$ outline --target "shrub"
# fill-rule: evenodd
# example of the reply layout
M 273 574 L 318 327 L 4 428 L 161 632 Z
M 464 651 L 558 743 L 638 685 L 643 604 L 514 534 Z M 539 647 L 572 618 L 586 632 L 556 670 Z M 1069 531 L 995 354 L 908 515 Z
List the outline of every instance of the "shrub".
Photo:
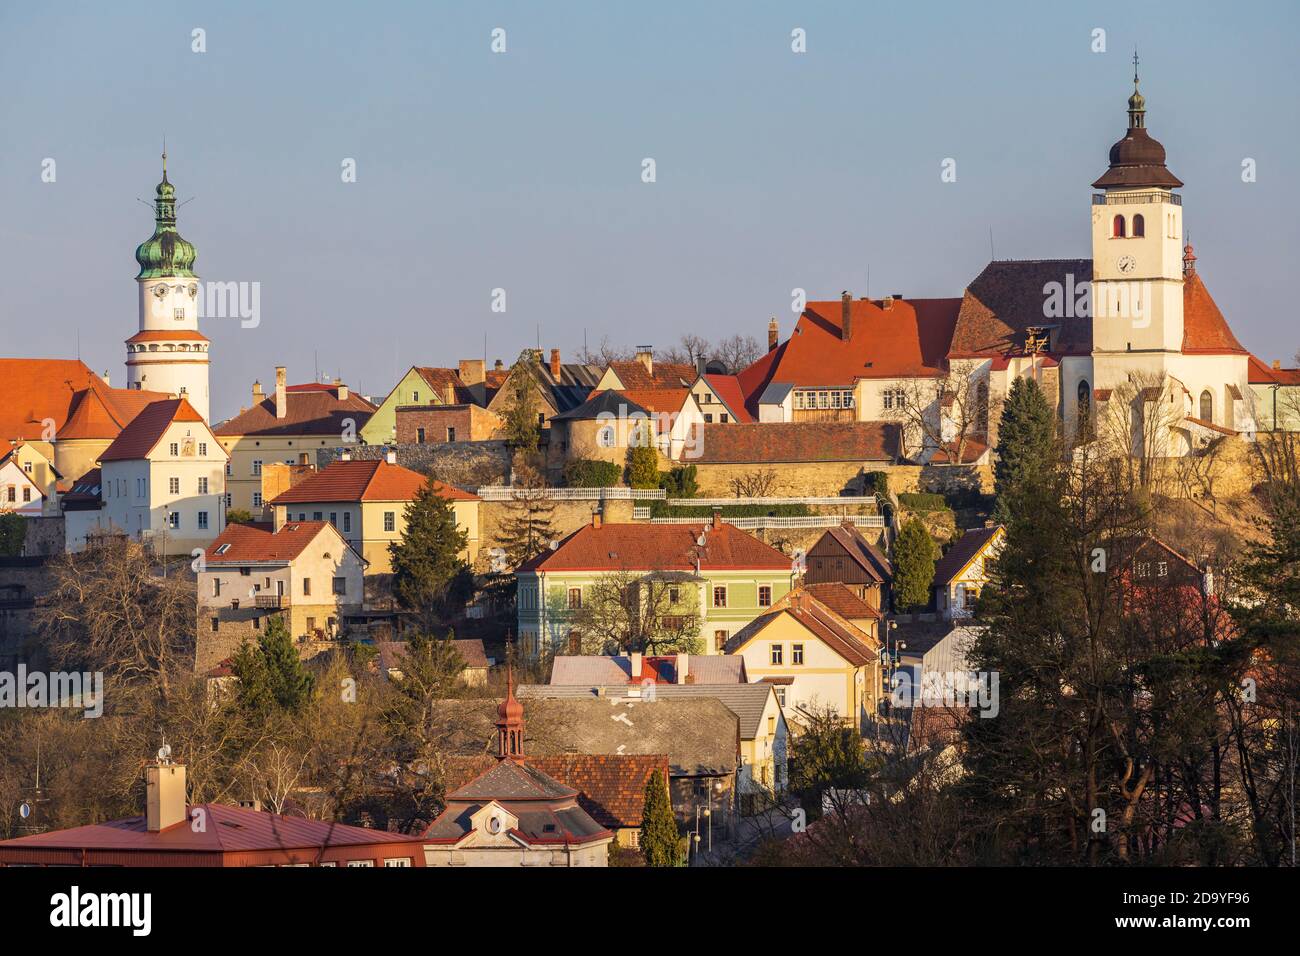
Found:
M 949 510 L 948 504 L 943 494 L 931 493 L 899 493 L 898 498 L 900 506 L 912 511 L 923 512 Z
M 613 462 L 588 459 L 576 459 L 565 465 L 563 476 L 564 484 L 569 487 L 591 488 L 596 487 L 609 487 L 621 484 L 622 467 Z
M 864 474 L 864 493 L 869 495 L 874 494 L 884 497 L 889 497 L 889 490 L 888 473 L 881 471 L 874 471 Z

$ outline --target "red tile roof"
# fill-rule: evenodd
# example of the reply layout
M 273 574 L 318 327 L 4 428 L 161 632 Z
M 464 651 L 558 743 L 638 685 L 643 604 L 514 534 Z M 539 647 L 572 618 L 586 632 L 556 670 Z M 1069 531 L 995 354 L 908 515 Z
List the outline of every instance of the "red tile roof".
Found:
M 1195 271 L 1184 277 L 1183 289 L 1184 307 L 1184 332 L 1182 352 L 1192 354 L 1248 354 L 1235 337 L 1213 299 Z
M 296 559 L 329 524 L 324 521 L 285 522 L 278 532 L 274 532 L 268 523 L 229 524 L 207 550 L 205 556 L 207 564 L 288 563 Z M 348 546 L 340 538 L 340 547 Z
M 104 382 L 79 360 L 0 358 L 0 440 L 41 440 L 45 428 L 44 419 L 52 419 L 57 433 L 62 430 L 71 411 L 75 393 L 95 383 L 104 388 Z
M 724 521 L 719 527 L 710 527 L 703 534 L 705 542 L 703 548 L 696 543 L 702 532 L 700 525 L 656 524 L 603 524 L 599 527 L 585 525 L 562 540 L 555 551 L 546 551 L 524 563 L 519 571 L 611 571 L 615 570 L 694 571 L 697 554 L 701 571 L 742 570 L 790 570 L 791 558 Z
M 859 598 L 850 587 L 842 583 L 829 582 L 803 585 L 801 589 L 846 620 L 865 619 L 881 619 L 881 614 L 878 610 Z
M 899 455 L 899 424 L 886 422 L 784 422 L 778 423 L 723 424 L 715 423 L 702 425 L 700 463 L 748 463 L 846 461 L 879 462 L 892 461 Z
M 208 430 L 201 415 L 183 398 L 152 402 L 130 422 L 100 456 L 100 462 L 145 458 L 155 448 L 173 422 L 196 422 L 202 425 L 202 432 L 206 434 Z
M 877 583 L 887 583 L 892 577 L 892 565 L 886 556 L 860 532 L 853 522 L 847 519 L 841 525 L 827 530 L 819 541 L 829 537 L 838 544 L 855 563 Z
M 375 411 L 375 406 L 352 391 L 344 401 L 338 398 L 339 385 L 312 384 L 289 386 L 286 390 L 286 418 L 276 418 L 276 405 L 274 392 L 256 405 L 219 426 L 214 433 L 221 437 L 252 435 L 301 435 L 342 437 L 349 419 L 355 432 L 359 431 Z
M 949 358 L 964 358 L 1022 352 L 1027 327 L 1057 326 L 1051 334 L 1051 351 L 1057 354 L 1090 355 L 1092 347 L 1092 326 L 1088 315 L 1049 317 L 1045 315 L 1046 295 L 1043 288 L 1049 283 L 1059 283 L 1063 292 L 1070 287 L 1080 289 L 1092 279 L 1092 261 L 1087 259 L 1061 259 L 1057 260 L 995 261 L 989 262 L 964 292 L 949 349 Z
M 613 370 L 625 389 L 650 389 L 687 387 L 695 379 L 697 371 L 694 365 L 680 363 L 652 362 L 653 374 L 649 373 L 640 360 L 609 362 L 609 368 Z
M 773 373 L 785 351 L 787 343 L 783 343 L 770 350 L 749 366 L 739 371 L 735 377 L 745 399 L 747 410 L 755 420 L 758 415 L 758 400 L 766 387 L 772 380 Z
M 432 367 L 415 367 L 415 370 L 437 395 L 440 401 L 445 404 L 473 404 L 473 396 L 461 378 L 457 369 Z
M 1285 386 L 1291 386 L 1300 385 L 1300 368 L 1274 368 L 1267 365 L 1255 356 L 1250 354 L 1248 361 L 1249 376 L 1248 381 L 1252 384 L 1277 384 Z
M 145 330 L 138 332 L 125 340 L 127 344 L 150 341 L 210 341 L 206 336 L 195 330 L 177 329 L 179 330 Z
M 299 503 L 369 501 L 410 501 L 427 482 L 442 496 L 450 500 L 478 500 L 476 495 L 428 477 L 399 465 L 391 464 L 384 460 L 350 460 L 334 462 L 321 471 L 304 479 L 272 500 L 269 504 L 280 505 Z
M 757 636 L 782 614 L 789 614 L 833 651 L 853 666 L 862 666 L 876 659 L 879 646 L 867 633 L 812 596 L 804 589 L 800 589 L 768 612 L 756 618 L 728 640 L 725 652 L 735 654 Z
M 738 376 L 730 375 L 707 374 L 703 377 L 717 398 L 725 405 L 732 416 L 734 421 L 738 423 L 749 423 L 755 420 L 754 415 L 747 408 L 745 402 L 745 395 Z

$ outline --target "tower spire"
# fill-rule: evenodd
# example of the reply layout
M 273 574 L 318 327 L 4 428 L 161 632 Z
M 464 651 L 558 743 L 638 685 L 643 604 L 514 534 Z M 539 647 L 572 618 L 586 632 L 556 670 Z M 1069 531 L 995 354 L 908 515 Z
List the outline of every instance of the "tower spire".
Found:
M 517 759 L 523 757 L 523 731 L 524 727 L 522 706 L 513 693 L 513 673 L 512 664 L 508 664 L 508 678 L 507 695 L 499 707 L 496 724 L 498 731 L 498 760 Z
M 1145 101 L 1139 90 L 1139 77 L 1138 70 L 1139 58 L 1136 46 L 1133 57 L 1134 71 L 1134 91 L 1128 102 L 1129 128 L 1134 129 L 1143 128 L 1145 124 Z

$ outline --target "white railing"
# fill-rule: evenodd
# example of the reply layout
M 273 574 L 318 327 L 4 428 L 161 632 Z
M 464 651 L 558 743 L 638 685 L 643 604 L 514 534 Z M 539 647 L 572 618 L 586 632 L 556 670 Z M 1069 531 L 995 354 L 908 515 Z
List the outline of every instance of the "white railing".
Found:
M 758 530 L 782 528 L 810 528 L 839 526 L 844 520 L 842 516 L 826 515 L 811 515 L 807 516 L 769 516 L 722 518 L 723 522 L 742 530 Z M 709 517 L 659 517 L 650 519 L 652 524 L 686 524 L 703 526 L 709 522 Z M 854 523 L 866 527 L 884 527 L 884 518 L 880 515 L 860 515 L 851 517 Z
M 781 505 L 837 506 L 864 505 L 879 509 L 879 498 L 873 494 L 868 496 L 781 497 L 705 498 L 669 498 L 666 503 L 670 506 L 685 506 L 722 507 L 742 505 L 774 506 Z
M 633 509 L 633 520 L 645 520 L 651 518 L 652 510 L 649 506 L 635 506 Z
M 487 501 L 508 501 L 539 495 L 543 498 L 553 500 L 662 500 L 666 498 L 666 492 L 662 489 L 633 489 L 619 486 L 599 488 L 549 488 L 532 490 L 507 486 L 482 486 L 476 493 L 480 499 Z

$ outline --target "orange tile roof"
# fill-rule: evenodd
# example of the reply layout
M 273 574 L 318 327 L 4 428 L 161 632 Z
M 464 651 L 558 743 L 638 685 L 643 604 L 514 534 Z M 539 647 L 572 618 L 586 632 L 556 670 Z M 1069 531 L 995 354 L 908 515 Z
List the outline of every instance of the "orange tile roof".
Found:
M 676 413 L 680 412 L 690 393 L 686 388 L 673 387 L 675 388 L 628 388 L 615 393 L 626 397 L 630 401 L 653 413 Z M 593 392 L 592 398 L 600 393 Z
M 1092 353 L 1092 324 L 1087 316 L 1044 317 L 1045 285 L 1052 283 L 1079 288 L 1092 279 L 1092 262 L 1088 259 L 1045 259 L 1041 260 L 996 260 L 989 262 L 964 292 L 951 338 L 948 358 L 963 358 L 1018 353 L 1023 350 L 1026 331 L 1029 327 L 1056 326 L 1051 335 L 1052 351 L 1059 354 L 1084 355 Z
M 1183 353 L 1204 354 L 1248 354 L 1244 348 L 1235 337 L 1219 309 L 1197 273 L 1193 271 L 1185 276 L 1183 286 L 1184 310 L 1184 334 L 1182 346 Z
M 229 524 L 207 549 L 204 560 L 209 564 L 286 563 L 295 560 L 329 524 L 324 521 L 299 521 L 285 523 L 277 533 L 269 523 Z
M 519 571 L 612 571 L 616 570 L 695 571 L 698 554 L 700 571 L 744 570 L 791 570 L 791 558 L 724 521 L 720 526 L 710 526 L 703 534 L 705 543 L 702 547 L 697 544 L 705 518 L 700 524 L 603 524 L 599 527 L 588 524 L 563 539 L 555 551 L 546 551 L 524 563 Z
M 736 423 L 752 423 L 756 419 L 746 406 L 745 395 L 738 376 L 734 375 L 706 374 L 703 378 L 716 396 L 727 408 Z
M 333 436 L 341 438 L 347 421 L 352 421 L 354 430 L 360 431 L 377 408 L 360 395 L 350 391 L 346 400 L 338 399 L 339 385 L 310 385 L 288 386 L 286 390 L 286 416 L 282 419 L 276 417 L 276 405 L 274 392 L 259 403 L 220 425 L 214 432 L 220 437 L 233 437 L 249 435 L 274 436 Z
M 271 505 L 284 505 L 297 503 L 371 501 L 410 501 L 425 484 L 430 484 L 441 496 L 450 500 L 478 500 L 476 495 L 459 488 L 434 480 L 410 469 L 381 460 L 335 461 L 324 469 L 303 480 L 272 500 Z
M 840 461 L 892 461 L 899 455 L 899 427 L 897 423 L 868 421 L 864 422 L 798 422 L 727 424 L 711 423 L 702 426 L 700 463 L 750 463 Z
M 127 344 L 149 341 L 210 341 L 206 336 L 195 330 L 145 330 L 138 332 L 126 340 Z
M 783 614 L 789 614 L 819 640 L 853 666 L 862 666 L 876 659 L 879 647 L 879 642 L 803 589 L 798 589 L 784 601 L 758 617 L 731 636 L 726 645 L 726 653 L 735 654 L 762 632 L 769 625 Z
M 203 424 L 205 433 L 207 428 L 201 415 L 183 398 L 152 402 L 127 425 L 113 442 L 100 456 L 100 462 L 144 458 L 153 450 L 173 422 L 197 422 Z
M 833 582 L 804 584 L 801 589 L 846 620 L 863 619 L 881 619 L 881 613 L 856 595 L 852 589 L 843 583 Z M 787 602 L 788 595 L 780 603 Z
M 53 419 L 56 434 L 63 428 L 71 411 L 75 393 L 87 387 L 93 382 L 103 386 L 102 380 L 79 360 L 0 358 L 0 440 L 42 440 L 45 418 Z
M 625 389 L 651 389 L 684 387 L 694 381 L 698 370 L 692 365 L 681 363 L 670 363 L 652 362 L 653 374 L 648 372 L 640 360 L 609 362 L 609 368 L 613 370 Z
M 473 396 L 461 378 L 457 369 L 433 367 L 415 367 L 415 370 L 420 376 L 436 393 L 440 401 L 446 404 L 473 404 Z
M 1252 384 L 1276 384 L 1284 386 L 1291 386 L 1300 385 L 1300 368 L 1274 368 L 1267 365 L 1255 356 L 1250 354 L 1248 361 L 1249 376 L 1248 381 Z

